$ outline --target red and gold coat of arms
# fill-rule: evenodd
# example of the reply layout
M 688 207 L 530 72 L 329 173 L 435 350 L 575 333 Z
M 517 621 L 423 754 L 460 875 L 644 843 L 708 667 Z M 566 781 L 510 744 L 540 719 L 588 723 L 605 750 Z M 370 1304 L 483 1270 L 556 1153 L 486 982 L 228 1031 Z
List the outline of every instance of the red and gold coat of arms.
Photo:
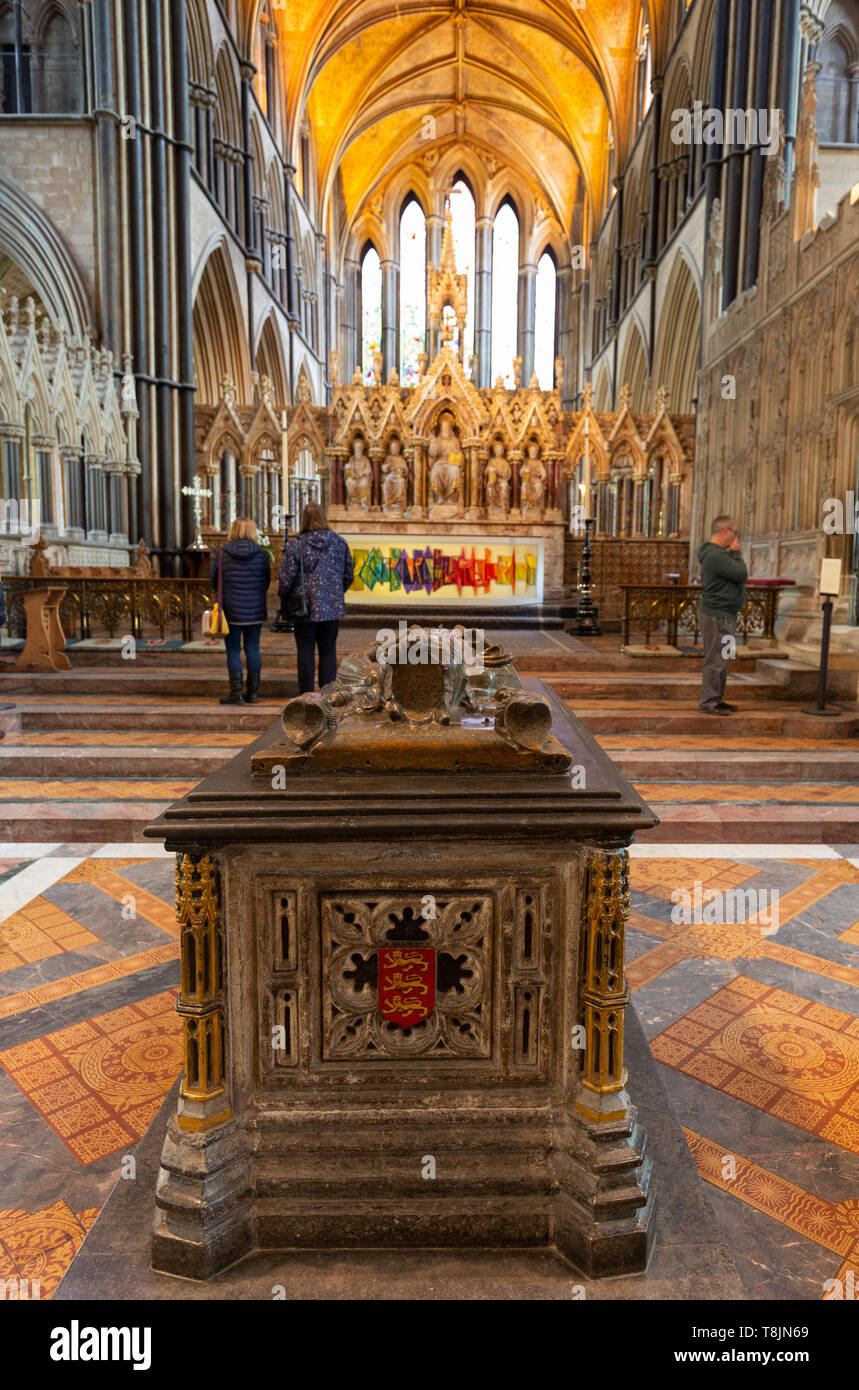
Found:
M 403 1028 L 409 1028 L 429 1017 L 435 1007 L 436 985 L 436 948 L 398 947 L 386 947 L 378 949 L 378 995 L 379 1009 L 386 1020 Z

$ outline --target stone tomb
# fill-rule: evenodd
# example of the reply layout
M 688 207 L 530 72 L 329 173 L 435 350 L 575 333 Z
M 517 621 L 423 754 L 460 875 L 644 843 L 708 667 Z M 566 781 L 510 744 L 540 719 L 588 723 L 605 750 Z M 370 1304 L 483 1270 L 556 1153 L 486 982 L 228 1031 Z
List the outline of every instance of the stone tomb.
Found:
M 252 1249 L 549 1247 L 592 1278 L 645 1268 L 654 1228 L 650 1168 L 623 1064 L 624 934 L 629 905 L 628 844 L 656 819 L 578 721 L 537 680 L 522 689 L 511 665 L 493 679 L 491 696 L 446 676 L 421 711 L 404 717 L 397 690 L 417 705 L 413 678 L 396 669 L 328 696 L 303 697 L 304 707 L 275 727 L 168 810 L 146 832 L 177 853 L 177 911 L 181 934 L 185 1071 L 178 1104 L 164 1143 L 156 1199 L 153 1268 L 204 1280 Z

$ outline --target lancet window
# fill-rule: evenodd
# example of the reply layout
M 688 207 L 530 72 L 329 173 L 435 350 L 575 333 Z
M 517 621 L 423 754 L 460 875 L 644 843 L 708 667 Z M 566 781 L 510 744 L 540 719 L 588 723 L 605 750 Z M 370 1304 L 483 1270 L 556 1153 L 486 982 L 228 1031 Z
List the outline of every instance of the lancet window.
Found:
M 510 202 L 505 202 L 499 210 L 495 218 L 493 234 L 492 295 L 492 380 L 502 377 L 506 387 L 512 388 L 514 384 L 513 361 L 517 354 L 517 314 L 519 259 L 519 220 Z
M 538 262 L 535 302 L 535 350 L 534 367 L 541 389 L 550 391 L 554 385 L 554 367 L 556 336 L 556 285 L 557 277 L 554 259 L 550 252 L 546 251 Z
M 459 178 L 452 187 L 450 201 L 454 248 L 457 270 L 467 275 L 467 312 L 464 341 L 461 356 L 467 370 L 474 350 L 474 284 L 475 248 L 475 203 L 470 189 L 463 179 Z
M 425 350 L 427 309 L 426 288 L 426 221 L 422 208 L 415 198 L 410 198 L 404 209 L 400 221 L 400 377 L 404 385 L 414 385 L 419 375 L 419 356 Z
M 380 258 L 374 247 L 368 246 L 362 259 L 361 268 L 361 366 L 364 379 L 368 384 L 373 382 L 373 356 L 381 351 L 382 325 L 382 279 Z

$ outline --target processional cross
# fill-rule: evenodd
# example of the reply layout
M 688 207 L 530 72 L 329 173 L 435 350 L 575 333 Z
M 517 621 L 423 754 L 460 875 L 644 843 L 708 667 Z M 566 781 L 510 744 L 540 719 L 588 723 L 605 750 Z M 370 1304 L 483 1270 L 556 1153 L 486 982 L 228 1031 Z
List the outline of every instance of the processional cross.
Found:
M 212 491 L 201 487 L 198 479 L 195 476 L 194 487 L 184 486 L 181 489 L 182 494 L 193 498 L 195 529 L 195 539 L 190 549 L 203 550 L 207 549 L 201 534 L 202 508 L 202 499 L 212 497 Z

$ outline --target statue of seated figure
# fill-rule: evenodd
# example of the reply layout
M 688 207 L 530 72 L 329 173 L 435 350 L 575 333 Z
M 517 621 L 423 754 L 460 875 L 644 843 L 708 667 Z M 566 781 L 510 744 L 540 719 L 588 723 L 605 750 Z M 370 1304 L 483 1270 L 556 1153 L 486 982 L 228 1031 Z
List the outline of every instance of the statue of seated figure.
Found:
M 509 509 L 509 489 L 512 468 L 505 455 L 503 441 L 495 440 L 492 446 L 493 451 L 486 468 L 484 497 L 487 510 L 491 512 L 502 511 L 506 514 Z
M 358 509 L 369 510 L 372 500 L 372 489 L 373 475 L 371 463 L 364 453 L 364 440 L 358 436 L 353 443 L 351 456 L 344 469 L 344 475 L 346 487 L 346 509 Z
M 451 515 L 455 515 L 462 505 L 462 482 L 463 456 L 453 427 L 454 421 L 452 413 L 446 410 L 442 415 L 438 434 L 429 445 L 430 473 L 430 485 L 433 505 L 452 509 Z
M 390 442 L 389 451 L 382 468 L 382 497 L 383 511 L 388 515 L 402 515 L 408 504 L 408 493 L 409 471 L 406 461 L 400 452 L 400 441 L 395 437 Z
M 522 465 L 520 473 L 520 506 L 522 511 L 542 511 L 545 504 L 545 493 L 547 477 L 545 467 L 539 456 L 539 445 L 532 440 L 527 446 L 527 456 Z

